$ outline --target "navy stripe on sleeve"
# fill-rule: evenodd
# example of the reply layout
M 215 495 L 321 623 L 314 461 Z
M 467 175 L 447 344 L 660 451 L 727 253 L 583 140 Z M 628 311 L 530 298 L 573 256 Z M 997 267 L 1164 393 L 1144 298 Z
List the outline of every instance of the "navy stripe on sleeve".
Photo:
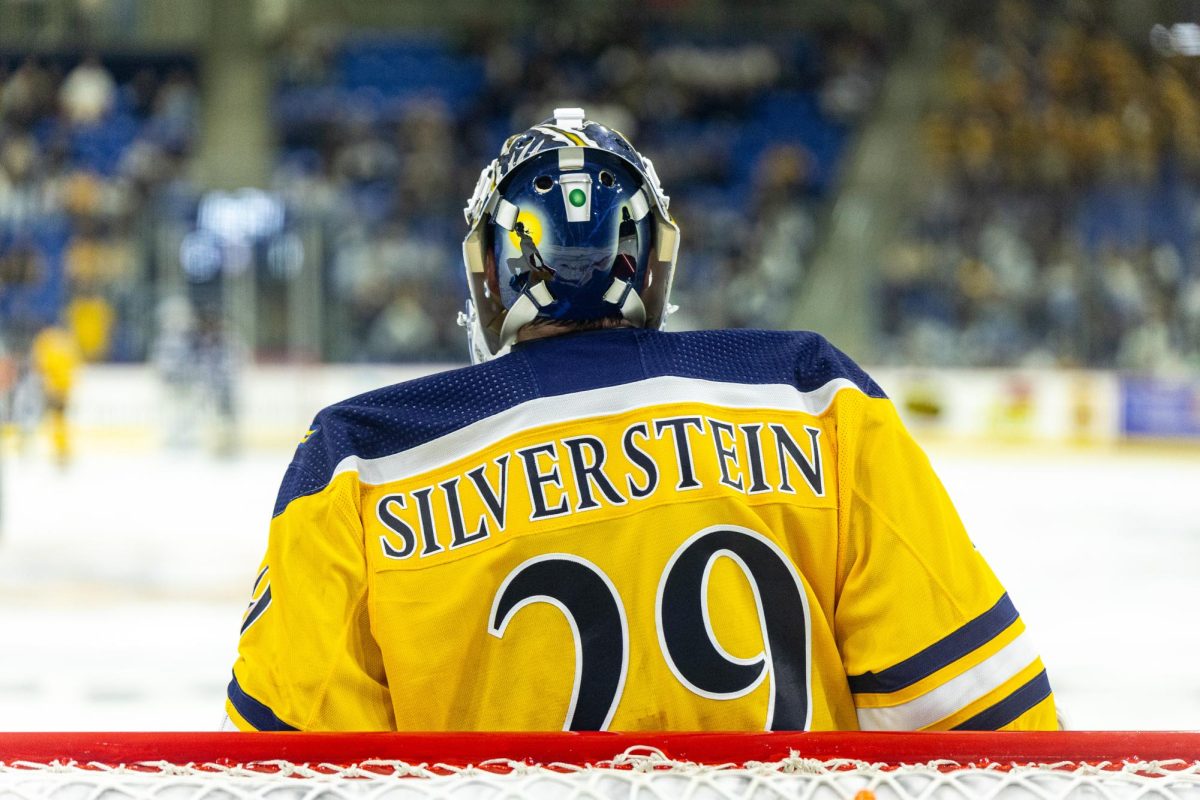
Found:
M 242 718 L 258 731 L 295 731 L 299 729 L 282 722 L 269 707 L 247 694 L 239 684 L 235 673 L 227 689 L 229 699 Z
M 1046 670 L 1043 671 L 1002 700 L 956 726 L 952 730 L 993 731 L 999 729 L 1015 720 L 1042 701 L 1052 693 Z
M 849 687 L 853 693 L 889 693 L 901 690 L 925 678 L 982 646 L 1008 628 L 1020 616 L 1006 593 L 997 602 L 993 607 L 945 637 L 911 657 L 878 673 L 869 672 L 858 675 L 848 676 Z
M 251 609 L 245 618 L 241 627 L 240 633 L 244 633 L 267 609 L 271 603 L 271 586 L 268 584 L 262 595 L 257 600 L 253 601 Z

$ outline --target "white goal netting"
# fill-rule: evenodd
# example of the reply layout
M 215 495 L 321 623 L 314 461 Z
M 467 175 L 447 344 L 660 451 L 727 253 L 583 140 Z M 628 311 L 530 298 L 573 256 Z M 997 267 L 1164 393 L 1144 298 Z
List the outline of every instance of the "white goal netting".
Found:
M 366 758 L 350 764 L 317 761 L 261 760 L 239 763 L 228 760 L 178 763 L 179 759 L 130 761 L 20 760 L 0 761 L 0 800 L 364 800 L 408 800 L 412 798 L 663 798 L 810 798 L 814 800 L 856 800 L 1014 798 L 1049 800 L 1058 798 L 1200 800 L 1200 760 L 1194 758 L 1097 760 L 1066 760 L 1042 763 L 1016 763 L 994 760 L 985 753 L 970 761 L 941 759 L 872 761 L 850 758 L 811 758 L 792 748 L 779 758 L 711 763 L 673 758 L 657 747 L 635 744 L 612 757 L 581 762 L 568 750 L 564 761 L 500 758 L 453 763 Z

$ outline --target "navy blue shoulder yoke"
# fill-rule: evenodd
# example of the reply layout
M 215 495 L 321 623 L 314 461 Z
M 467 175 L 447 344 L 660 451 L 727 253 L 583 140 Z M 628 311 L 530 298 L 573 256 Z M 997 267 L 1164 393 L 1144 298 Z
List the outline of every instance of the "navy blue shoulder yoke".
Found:
M 633 328 L 560 335 L 517 345 L 510 354 L 490 362 L 439 373 L 374 390 L 331 405 L 319 413 L 284 476 L 274 511 L 277 516 L 293 499 L 321 490 L 331 480 L 335 468 L 345 457 L 377 458 L 406 450 L 539 397 L 551 397 L 665 376 L 747 384 L 785 384 L 810 392 L 837 378 L 849 379 L 870 397 L 885 397 L 883 391 L 860 367 L 816 332 L 724 330 L 671 333 Z

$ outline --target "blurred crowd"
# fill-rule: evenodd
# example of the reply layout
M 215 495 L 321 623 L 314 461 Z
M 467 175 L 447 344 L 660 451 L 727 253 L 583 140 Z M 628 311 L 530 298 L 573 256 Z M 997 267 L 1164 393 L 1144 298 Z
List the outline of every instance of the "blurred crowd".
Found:
M 645 20 L 557 22 L 516 38 L 469 32 L 460 40 L 385 38 L 327 40 L 318 29 L 301 31 L 287 40 L 277 58 L 281 77 L 276 116 L 285 148 L 273 181 L 291 209 L 326 222 L 331 306 L 338 338 L 329 342 L 329 355 L 337 360 L 463 359 L 463 334 L 453 323 L 465 295 L 461 273 L 462 208 L 479 174 L 507 136 L 547 118 L 555 107 L 581 105 L 592 116 L 624 132 L 655 164 L 684 233 L 675 300 L 681 308 L 671 327 L 785 326 L 815 238 L 816 213 L 835 174 L 849 133 L 873 104 L 896 28 L 873 5 L 863 3 L 844 19 L 817 30 L 698 35 Z
M 871 108 L 898 34 L 896 23 L 869 0 L 858 0 L 841 17 L 817 27 L 759 25 L 739 31 L 688 28 L 660 9 L 630 5 L 631 18 L 561 21 L 497 37 L 494 30 L 357 34 L 303 26 L 280 37 L 266 61 L 275 70 L 271 120 L 279 147 L 266 198 L 282 209 L 270 234 L 234 242 L 203 220 L 207 196 L 193 184 L 201 104 L 196 65 L 187 58 L 115 53 L 0 57 L 0 348 L 26 355 L 37 332 L 51 326 L 69 331 L 83 361 L 152 361 L 175 351 L 172 309 L 181 297 L 192 306 L 191 339 L 230 314 L 231 276 L 252 270 L 251 352 L 267 357 L 290 352 L 292 281 L 303 263 L 319 265 L 319 345 L 309 356 L 335 361 L 461 361 L 466 356 L 465 337 L 454 321 L 465 297 L 461 265 L 462 209 L 478 175 L 508 135 L 542 121 L 555 107 L 582 105 L 592 117 L 623 131 L 655 163 L 684 232 L 673 327 L 786 326 L 816 238 L 817 218 L 854 128 Z M 240 232 L 251 223 L 220 217 Z
M 41 328 L 59 325 L 71 330 L 84 360 L 130 360 L 145 356 L 145 333 L 134 324 L 134 307 L 149 301 L 149 226 L 162 195 L 184 179 L 198 115 L 197 87 L 191 71 L 177 64 L 122 63 L 117 74 L 95 55 L 82 58 L 29 58 L 0 64 L 0 335 L 12 351 L 24 349 Z
M 1148 37 L 1124 36 L 1093 3 L 1004 0 L 981 14 L 975 5 L 954 25 L 940 72 L 936 100 L 923 125 L 929 160 L 918 203 L 903 237 L 888 252 L 881 269 L 881 322 L 888 359 L 900 363 L 995 366 L 1020 364 L 1111 367 L 1171 371 L 1200 360 L 1200 62 L 1154 51 Z
M 220 285 L 224 258 L 255 262 L 258 354 L 286 350 L 289 287 L 301 261 L 319 264 L 320 341 L 314 356 L 335 361 L 462 360 L 466 348 L 454 321 L 464 295 L 460 266 L 461 209 L 478 173 L 507 135 L 537 122 L 559 106 L 578 105 L 627 134 L 657 167 L 684 233 L 672 327 L 789 326 L 829 194 L 856 126 L 871 112 L 890 58 L 905 39 L 904 20 L 865 0 L 817 27 L 763 24 L 724 32 L 680 26 L 652 3 L 615 22 L 568 19 L 499 37 L 490 29 L 357 35 L 308 25 L 282 35 L 270 54 L 275 92 L 270 113 L 279 148 L 268 190 L 282 203 L 278 229 L 259 251 L 221 252 L 186 234 L 201 227 L 202 194 L 191 184 L 201 103 L 194 62 L 187 57 L 79 53 L 0 58 L 0 349 L 18 357 L 47 326 L 68 330 L 82 360 L 157 360 L 155 340 L 172 334 L 161 305 L 183 293 L 197 303 L 188 337 L 219 328 L 229 292 Z M 1098 2 L 1005 0 L 947 10 L 948 38 L 923 130 L 927 157 L 904 230 L 879 264 L 882 361 L 953 365 L 1045 364 L 1168 370 L 1200 359 L 1200 61 L 1174 55 L 1112 24 Z

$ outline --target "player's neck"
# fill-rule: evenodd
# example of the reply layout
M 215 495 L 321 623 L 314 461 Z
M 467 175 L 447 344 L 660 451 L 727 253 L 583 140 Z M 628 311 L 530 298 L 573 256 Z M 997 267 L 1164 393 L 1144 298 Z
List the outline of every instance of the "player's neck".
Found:
M 517 342 L 526 342 L 579 332 L 595 330 L 605 330 L 635 327 L 632 323 L 624 319 L 610 318 L 579 323 L 542 321 L 522 327 L 517 333 Z

